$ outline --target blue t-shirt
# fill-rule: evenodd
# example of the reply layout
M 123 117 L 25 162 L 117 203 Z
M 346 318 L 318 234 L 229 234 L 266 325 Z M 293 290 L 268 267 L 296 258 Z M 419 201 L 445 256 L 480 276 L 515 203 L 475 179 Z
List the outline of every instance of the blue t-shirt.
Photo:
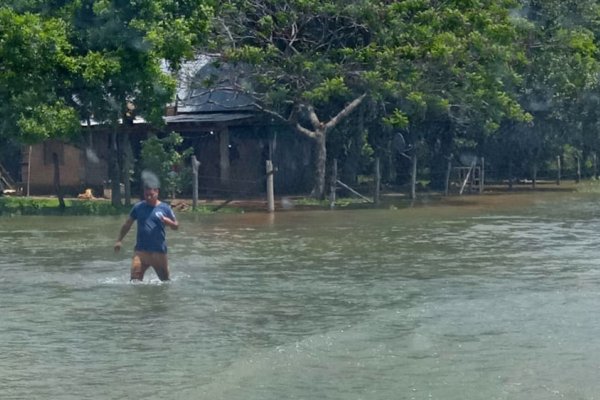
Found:
M 130 213 L 130 217 L 137 221 L 137 237 L 135 249 L 137 251 L 159 252 L 163 253 L 167 253 L 165 226 L 161 217 L 165 216 L 175 221 L 175 216 L 172 210 L 168 204 L 162 202 L 155 206 L 151 206 L 144 201 L 141 201 L 134 205 Z

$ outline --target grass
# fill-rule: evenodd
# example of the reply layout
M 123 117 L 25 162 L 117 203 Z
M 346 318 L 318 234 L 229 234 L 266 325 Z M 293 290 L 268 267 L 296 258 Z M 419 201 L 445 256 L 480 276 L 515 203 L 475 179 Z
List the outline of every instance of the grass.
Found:
M 117 215 L 129 212 L 130 207 L 114 207 L 108 200 L 87 200 L 65 199 L 65 209 L 60 209 L 58 199 L 52 198 L 37 198 L 15 197 L 0 197 L 0 215 Z
M 593 180 L 588 180 L 582 181 L 576 186 L 576 190 L 577 192 L 586 193 L 600 193 L 600 180 L 595 180 L 591 179 Z
M 65 199 L 65 208 L 61 210 L 59 206 L 59 202 L 57 198 L 17 197 L 0 197 L 0 216 L 33 215 L 124 215 L 130 212 L 132 206 L 124 206 L 116 207 L 111 204 L 110 200 L 100 199 L 89 200 L 71 199 Z M 210 214 L 215 213 L 215 206 L 209 205 L 202 205 L 193 210 L 190 208 L 183 210 L 177 210 L 176 212 L 192 213 L 197 214 Z M 238 213 L 243 212 L 241 209 L 234 207 L 223 207 L 216 212 L 221 213 Z

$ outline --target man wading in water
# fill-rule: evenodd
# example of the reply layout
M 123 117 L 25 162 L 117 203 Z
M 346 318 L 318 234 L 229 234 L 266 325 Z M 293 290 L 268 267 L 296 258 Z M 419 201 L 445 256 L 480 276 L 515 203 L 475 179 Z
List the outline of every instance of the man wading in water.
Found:
M 169 280 L 165 224 L 174 230 L 178 229 L 178 223 L 170 206 L 158 200 L 159 190 L 159 183 L 146 181 L 144 185 L 144 199 L 133 206 L 128 218 L 122 226 L 117 240 L 114 246 L 115 252 L 119 252 L 122 246 L 121 242 L 129 231 L 134 221 L 137 220 L 137 231 L 136 244 L 131 269 L 131 281 L 142 281 L 147 269 L 152 266 L 161 281 Z

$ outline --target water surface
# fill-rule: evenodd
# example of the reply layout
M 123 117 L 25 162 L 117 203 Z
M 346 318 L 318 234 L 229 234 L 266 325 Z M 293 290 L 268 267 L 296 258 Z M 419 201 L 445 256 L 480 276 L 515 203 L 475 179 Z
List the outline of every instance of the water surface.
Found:
M 130 232 L 121 255 L 113 255 L 112 247 L 123 217 L 0 217 L 0 389 L 1 399 L 308 399 L 596 399 L 600 390 L 600 326 L 597 314 L 600 307 L 600 220 L 599 197 L 585 193 L 505 196 L 500 202 L 463 200 L 456 204 L 408 209 L 261 214 L 198 216 L 180 215 L 181 230 L 169 233 L 172 282 L 162 284 L 151 271 L 143 284 L 128 283 L 129 263 L 134 234 Z

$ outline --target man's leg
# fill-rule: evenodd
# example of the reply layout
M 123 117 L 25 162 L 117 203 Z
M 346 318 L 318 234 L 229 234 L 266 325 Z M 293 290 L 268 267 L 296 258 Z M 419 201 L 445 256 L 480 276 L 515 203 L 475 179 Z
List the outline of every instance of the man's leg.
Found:
M 139 252 L 135 252 L 134 256 L 132 260 L 131 273 L 130 277 L 131 281 L 142 281 L 145 273 L 149 266 L 145 256 Z
M 166 281 L 170 280 L 170 271 L 169 271 L 167 255 L 166 253 L 161 253 L 155 252 L 157 253 L 152 253 L 152 262 L 151 264 L 155 271 L 158 277 L 162 281 Z

